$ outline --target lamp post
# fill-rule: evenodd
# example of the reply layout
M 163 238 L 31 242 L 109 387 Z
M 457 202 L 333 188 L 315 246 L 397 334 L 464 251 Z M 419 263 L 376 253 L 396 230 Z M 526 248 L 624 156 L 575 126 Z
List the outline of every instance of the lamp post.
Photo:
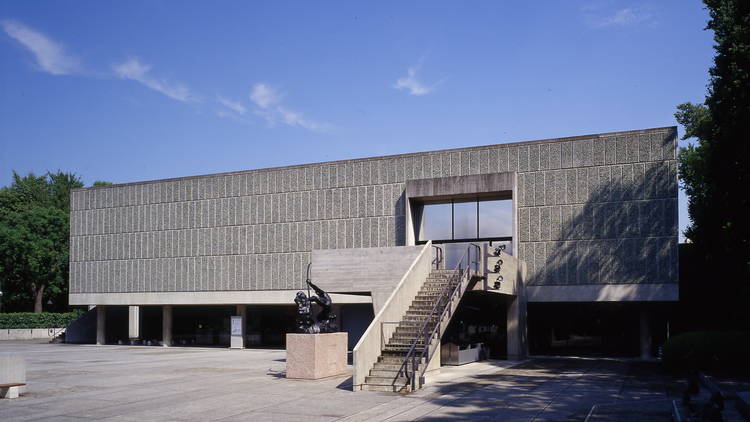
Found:
M 3 293 L 0 289 L 0 312 L 2 312 L 2 299 Z

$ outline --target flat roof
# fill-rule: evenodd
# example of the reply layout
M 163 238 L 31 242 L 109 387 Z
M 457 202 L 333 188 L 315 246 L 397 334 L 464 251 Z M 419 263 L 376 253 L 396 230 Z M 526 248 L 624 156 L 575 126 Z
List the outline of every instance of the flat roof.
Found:
M 237 175 L 258 172 L 300 168 L 319 165 L 329 165 L 360 161 L 368 161 L 406 157 L 421 154 L 427 154 L 468 151 L 503 146 L 512 146 L 545 143 L 553 143 L 595 138 L 642 134 L 656 132 L 672 131 L 676 134 L 677 126 L 665 126 L 661 127 L 632 130 L 579 135 L 566 137 L 512 142 L 447 149 L 411 152 L 399 154 L 348 159 L 299 164 L 283 166 L 204 174 L 171 178 L 148 180 L 100 186 L 94 186 L 74 189 L 70 191 L 80 191 L 157 183 L 205 178 L 220 176 Z

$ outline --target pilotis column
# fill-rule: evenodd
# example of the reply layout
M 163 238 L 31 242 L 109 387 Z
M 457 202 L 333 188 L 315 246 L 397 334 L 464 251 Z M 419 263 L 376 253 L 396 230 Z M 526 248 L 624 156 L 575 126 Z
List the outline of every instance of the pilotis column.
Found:
M 172 344 L 172 305 L 163 305 L 162 328 L 162 341 L 164 347 L 170 347 Z
M 139 320 L 140 320 L 140 306 L 128 306 L 128 327 L 129 339 L 136 339 L 140 338 L 139 330 L 140 326 Z
M 106 306 L 102 305 L 97 305 L 95 309 L 97 313 L 96 336 L 96 345 L 104 345 L 106 342 Z

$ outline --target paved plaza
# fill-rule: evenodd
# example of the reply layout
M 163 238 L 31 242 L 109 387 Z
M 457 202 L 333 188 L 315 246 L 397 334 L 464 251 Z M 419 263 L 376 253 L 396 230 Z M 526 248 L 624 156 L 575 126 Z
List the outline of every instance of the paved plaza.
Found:
M 347 376 L 316 381 L 289 380 L 284 377 L 285 351 L 257 349 L 237 350 L 202 348 L 167 348 L 140 346 L 105 346 L 10 342 L 0 342 L 0 352 L 20 353 L 26 355 L 28 391 L 18 399 L 0 401 L 0 421 L 65 420 L 182 421 L 233 420 L 262 421 L 375 421 L 439 420 L 584 421 L 594 404 L 625 409 L 624 417 L 591 416 L 590 420 L 669 420 L 668 399 L 679 396 L 678 383 L 649 365 L 617 360 L 534 359 L 523 362 L 492 361 L 446 369 L 425 389 L 410 395 L 351 391 L 351 378 Z

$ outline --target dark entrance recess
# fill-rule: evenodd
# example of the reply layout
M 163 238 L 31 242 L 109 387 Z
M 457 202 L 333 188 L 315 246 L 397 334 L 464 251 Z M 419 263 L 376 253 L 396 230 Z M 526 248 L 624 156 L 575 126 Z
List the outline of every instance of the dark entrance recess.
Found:
M 162 339 L 162 321 L 163 313 L 162 306 L 140 306 L 140 315 L 139 320 L 140 326 L 139 330 L 140 338 L 146 341 L 151 341 L 155 344 Z
M 105 338 L 105 342 L 110 344 L 128 340 L 128 306 L 107 306 L 105 309 L 106 316 L 105 317 L 106 323 Z
M 176 346 L 198 345 L 203 346 L 219 346 L 228 347 L 230 342 L 230 318 L 235 312 L 235 306 L 173 306 L 173 341 Z
M 247 338 L 246 347 L 285 347 L 286 333 L 295 333 L 295 327 L 296 307 L 292 305 L 255 305 L 247 307 L 247 317 L 246 328 Z
M 506 321 L 507 309 L 507 298 L 495 293 L 479 291 L 470 291 L 463 296 L 459 306 L 441 340 L 443 345 L 450 343 L 456 344 L 460 347 L 482 343 L 489 351 L 489 358 L 496 359 L 502 359 L 507 357 L 507 325 Z
M 529 350 L 532 355 L 564 355 L 587 356 L 634 357 L 639 355 L 640 327 L 640 313 L 644 304 L 632 303 L 598 302 L 599 303 L 528 303 L 527 308 Z M 667 335 L 667 311 L 665 307 L 652 306 L 649 313 L 652 342 L 652 352 L 655 356 L 658 346 L 664 343 Z

